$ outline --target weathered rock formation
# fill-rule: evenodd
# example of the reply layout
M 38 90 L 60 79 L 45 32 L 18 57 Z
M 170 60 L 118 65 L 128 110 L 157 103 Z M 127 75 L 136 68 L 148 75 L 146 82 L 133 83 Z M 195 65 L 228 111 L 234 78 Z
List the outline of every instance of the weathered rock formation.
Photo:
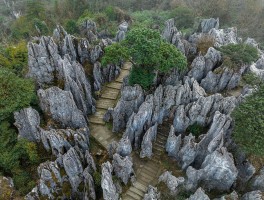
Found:
M 160 191 L 159 193 L 157 188 L 150 185 L 149 184 L 147 192 L 144 196 L 144 199 L 142 200 L 160 200 Z
M 128 24 L 125 20 L 124 22 L 120 24 L 118 28 L 119 28 L 119 29 L 116 35 L 115 40 L 115 41 L 119 42 L 125 39 L 126 33 L 128 29 Z
M 16 126 L 19 132 L 19 136 L 33 142 L 38 142 L 40 139 L 39 129 L 40 121 L 40 117 L 38 112 L 34 109 L 30 107 L 28 108 L 26 108 L 14 113 L 14 117 L 16 121 L 14 125 Z
M 185 179 L 182 177 L 178 177 L 178 178 L 174 176 L 173 176 L 171 172 L 166 171 L 166 172 L 163 173 L 159 178 L 159 182 L 164 182 L 167 186 L 169 188 L 170 192 L 172 195 L 176 195 L 178 192 L 179 186 L 184 184 Z
M 209 200 L 211 199 L 207 196 L 202 188 L 198 188 L 194 194 L 190 196 L 187 200 Z
M 215 19 L 213 18 L 209 18 L 211 19 L 203 19 L 200 24 L 199 30 L 197 31 L 204 33 L 208 33 L 211 29 L 216 28 L 214 29 L 219 29 L 219 18 Z
M 128 182 L 132 175 L 133 176 L 134 174 L 132 158 L 129 156 L 123 157 L 116 153 L 116 154 L 113 155 L 113 160 L 112 164 L 115 175 L 121 179 L 123 183 L 127 185 Z
M 146 132 L 144 136 L 141 144 L 141 148 L 140 157 L 142 158 L 146 157 L 151 158 L 152 154 L 152 143 L 155 139 L 156 141 L 157 129 L 157 122 L 155 125 L 149 128 L 147 132 Z
M 38 96 L 40 100 L 40 105 L 43 111 L 48 115 L 54 120 L 59 123 L 60 123 L 61 127 L 68 128 L 66 127 L 77 128 L 82 128 L 87 126 L 85 118 L 82 112 L 77 107 L 74 101 L 74 99 L 72 93 L 68 91 L 64 91 L 60 89 L 57 87 L 52 87 L 46 90 L 41 90 L 43 89 L 38 90 Z

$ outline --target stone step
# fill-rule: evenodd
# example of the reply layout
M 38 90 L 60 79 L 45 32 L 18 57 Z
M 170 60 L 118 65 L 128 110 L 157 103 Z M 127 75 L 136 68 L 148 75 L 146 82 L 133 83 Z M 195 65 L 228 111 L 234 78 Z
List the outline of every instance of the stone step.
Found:
M 116 82 L 112 82 L 107 85 L 106 86 L 106 87 L 120 90 L 122 86 L 122 83 Z
M 139 176 L 141 177 L 139 178 L 143 178 L 147 181 L 151 182 L 154 178 L 156 176 L 153 176 L 149 175 L 144 172 L 141 171 Z
M 130 63 L 125 63 L 122 68 L 122 70 L 130 70 L 132 66 L 132 64 Z
M 99 109 L 104 109 L 113 108 L 115 104 L 115 101 L 110 99 L 108 99 L 100 98 L 100 99 L 96 101 L 96 108 Z
M 142 171 L 140 172 L 148 174 L 150 176 L 155 176 L 156 172 L 155 173 L 146 169 L 147 168 L 142 168 Z
M 100 118 L 96 116 L 93 116 L 89 117 L 89 122 L 94 124 L 105 125 L 105 121 L 104 123 L 103 118 Z
M 156 162 L 154 163 L 159 163 L 160 161 L 159 156 L 158 158 L 156 157 L 152 157 L 152 161 Z
M 164 153 L 165 149 L 160 147 L 161 146 L 156 145 L 156 142 L 153 146 L 153 150 L 155 150 L 162 153 L 163 151 Z
M 159 141 L 157 141 L 153 144 L 159 146 L 161 148 L 165 148 L 166 143 Z
M 148 170 L 153 172 L 154 173 L 160 168 L 155 164 L 157 163 L 152 163 L 154 162 L 150 161 L 144 165 L 144 168 L 148 169 Z
M 116 100 L 120 91 L 120 90 L 115 89 L 111 88 L 108 88 L 108 90 L 105 90 L 101 96 L 102 98 Z
M 147 191 L 147 187 L 144 185 L 136 181 L 133 185 L 135 187 L 141 191 L 145 193 Z
M 163 136 L 164 135 L 157 134 L 157 138 L 156 136 L 157 140 L 167 141 L 167 137 Z
M 125 193 L 128 195 L 137 200 L 141 200 L 143 198 L 141 196 L 137 194 L 132 191 L 129 190 Z
M 151 182 L 147 180 L 142 177 L 140 177 L 137 179 L 137 183 L 138 182 L 146 187 L 148 187 L 149 183 Z
M 116 82 L 122 83 L 124 78 L 129 75 L 129 71 L 127 70 L 122 70 L 119 76 L 116 80 Z
M 130 189 L 129 190 L 133 192 L 142 197 L 144 196 L 144 192 L 143 192 L 135 187 L 130 187 Z

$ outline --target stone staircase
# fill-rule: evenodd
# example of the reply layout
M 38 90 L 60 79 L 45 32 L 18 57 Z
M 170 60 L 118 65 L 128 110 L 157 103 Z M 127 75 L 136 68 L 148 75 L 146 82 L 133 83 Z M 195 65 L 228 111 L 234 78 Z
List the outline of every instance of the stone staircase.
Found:
M 125 63 L 121 70 L 119 77 L 114 81 L 106 85 L 103 89 L 100 97 L 97 101 L 96 106 L 96 113 L 89 117 L 89 126 L 91 133 L 92 136 L 100 143 L 101 143 L 106 149 L 108 145 L 114 141 L 119 141 L 119 138 L 114 134 L 110 131 L 108 127 L 106 127 L 106 123 L 103 120 L 104 115 L 109 107 L 114 107 L 118 99 L 120 91 L 122 86 L 123 78 L 124 78 L 128 75 L 130 71 L 131 65 L 130 63 Z
M 137 153 L 133 153 L 132 156 L 135 163 L 136 180 L 127 191 L 123 194 L 122 199 L 125 200 L 142 200 L 144 197 L 144 195 L 147 191 L 149 185 L 156 185 L 158 182 L 158 178 L 161 174 L 163 169 L 160 164 L 160 155 L 165 153 L 165 146 L 169 131 L 170 126 L 168 126 L 168 130 L 164 131 L 159 125 L 158 127 L 158 131 L 156 140 L 153 144 L 153 155 L 151 159 L 140 159 Z M 89 117 L 89 124 L 91 135 L 102 145 L 107 149 L 108 145 L 114 141 L 119 141 L 120 139 L 117 135 L 112 133 L 109 129 L 106 124 L 103 120 L 104 115 L 109 107 L 114 107 L 117 102 L 122 85 L 123 80 L 129 73 L 131 67 L 131 63 L 125 63 L 118 78 L 113 82 L 106 85 L 102 91 L 100 97 L 97 101 L 96 108 L 97 110 L 95 114 Z

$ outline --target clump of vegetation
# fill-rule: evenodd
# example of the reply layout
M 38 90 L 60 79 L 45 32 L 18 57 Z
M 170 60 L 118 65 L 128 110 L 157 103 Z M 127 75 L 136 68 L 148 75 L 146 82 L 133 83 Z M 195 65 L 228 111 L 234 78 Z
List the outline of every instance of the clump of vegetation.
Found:
M 206 132 L 206 128 L 202 126 L 197 123 L 193 123 L 195 124 L 189 126 L 187 130 L 187 132 L 192 133 L 192 135 L 196 136 L 194 137 L 198 137 L 202 134 L 205 134 Z
M 137 28 L 139 29 L 134 29 L 129 32 L 128 33 L 125 40 L 120 43 L 109 46 L 105 48 L 105 53 L 102 59 L 102 64 L 105 65 L 110 63 L 115 64 L 119 63 L 123 60 L 128 60 L 133 63 L 132 73 L 130 74 L 129 81 L 131 85 L 136 84 L 140 85 L 146 89 L 150 87 L 152 83 L 154 76 L 154 72 L 161 73 L 165 73 L 169 72 L 172 68 L 176 68 L 180 70 L 184 70 L 187 65 L 187 60 L 185 56 L 174 46 L 170 44 L 163 41 L 159 33 L 159 32 L 150 29 L 142 28 Z
M 263 147 L 264 139 L 264 114 L 263 116 L 264 110 L 264 85 L 262 84 L 259 88 L 254 94 L 250 96 L 233 111 L 232 116 L 235 122 L 235 126 L 233 132 L 233 137 L 236 142 L 246 153 L 255 155 L 260 156 L 264 156 L 264 145 Z
M 202 55 L 205 55 L 210 47 L 213 47 L 215 43 L 215 39 L 211 36 L 209 35 L 205 35 L 203 36 L 198 40 L 197 45 L 198 52 L 201 52 Z
M 244 75 L 242 80 L 243 82 L 243 83 L 253 86 L 260 86 L 263 82 L 263 80 L 259 77 L 253 73 L 248 73 Z
M 242 65 L 247 64 L 251 64 L 251 63 L 256 61 L 259 57 L 258 50 L 254 47 L 250 45 L 244 44 L 228 44 L 230 45 L 223 46 L 220 48 L 219 49 L 223 55 L 223 60 L 224 58 L 223 64 L 231 69 L 235 70 L 239 70 Z

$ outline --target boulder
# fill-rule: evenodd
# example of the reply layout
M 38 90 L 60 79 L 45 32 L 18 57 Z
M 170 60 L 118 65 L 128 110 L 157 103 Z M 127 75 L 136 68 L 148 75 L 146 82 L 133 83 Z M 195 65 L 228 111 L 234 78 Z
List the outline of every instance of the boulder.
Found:
M 46 84 L 50 84 L 54 82 L 54 75 L 58 66 L 58 61 L 60 57 L 59 53 L 58 52 L 58 46 L 57 46 L 52 38 L 43 36 L 42 38 L 41 36 L 39 43 L 34 43 L 32 42 L 28 43 L 28 63 L 29 71 L 27 75 L 28 77 L 32 78 L 37 82 L 38 86 L 42 87 Z
M 82 164 L 78 155 L 75 149 L 71 147 L 67 153 L 63 155 L 63 166 L 68 177 L 69 177 L 69 181 L 73 190 L 73 191 L 77 191 L 78 187 L 82 181 L 82 177 L 83 169 Z
M 242 200 L 263 200 L 264 195 L 261 191 L 257 190 L 255 191 L 249 192 L 243 195 L 241 199 Z
M 40 141 L 40 132 L 39 134 L 40 118 L 39 113 L 34 109 L 30 107 L 20 110 L 19 112 L 15 112 L 14 115 L 15 120 L 16 120 L 14 124 L 17 128 L 19 133 L 19 137 L 21 137 L 33 142 L 37 142 Z
M 240 40 L 237 35 L 237 29 L 234 27 L 230 28 L 224 29 L 219 29 L 213 28 L 207 33 L 214 38 L 215 42 L 214 46 L 219 47 L 223 45 L 232 44 L 237 44 Z
M 166 171 L 166 172 L 163 173 L 159 178 L 159 182 L 164 182 L 167 186 L 169 188 L 170 192 L 172 195 L 176 195 L 178 192 L 178 190 L 179 186 L 183 184 L 185 180 L 183 177 L 178 177 L 178 178 L 174 176 L 173 176 L 171 172 Z
M 97 60 L 98 62 L 98 60 L 103 53 L 103 51 L 100 45 L 96 45 L 92 47 L 90 51 L 90 62 L 94 64 Z
M 107 162 L 102 164 L 102 172 L 101 185 L 103 192 L 103 198 L 106 200 L 117 200 L 119 199 L 119 195 L 117 191 L 117 189 L 113 182 L 112 178 L 112 174 L 113 168 L 109 161 Z
M 123 157 L 129 156 L 131 154 L 132 150 L 132 148 L 130 140 L 129 141 L 128 137 L 124 138 L 121 138 L 121 139 L 118 144 L 116 151 L 117 153 Z
M 144 196 L 144 199 L 142 200 L 160 200 L 160 191 L 159 193 L 157 188 L 150 185 L 149 184 L 147 192 Z
M 213 18 L 209 18 L 211 19 L 203 19 L 200 24 L 199 31 L 203 33 L 208 33 L 211 29 L 215 28 L 216 30 L 219 29 L 219 18 L 215 19 Z
M 158 127 L 157 122 L 155 125 L 148 129 L 148 130 L 145 134 L 142 141 L 141 146 L 140 158 L 142 158 L 146 157 L 151 158 L 152 154 L 152 143 L 155 139 L 156 141 L 157 129 L 157 125 Z
M 181 139 L 181 135 L 177 136 L 175 134 L 175 130 L 173 126 L 171 126 L 170 132 L 168 138 L 167 137 L 166 147 L 166 151 L 168 154 L 168 156 L 172 157 L 177 159 L 178 157 L 178 153 L 180 149 L 182 140 Z
M 186 172 L 187 177 L 186 188 L 190 190 L 195 190 L 199 184 L 204 188 L 209 190 L 213 189 L 219 191 L 228 191 L 234 183 L 237 178 L 238 172 L 237 168 L 235 166 L 233 158 L 231 154 L 227 152 L 226 148 L 222 147 L 222 148 L 216 150 L 207 156 L 201 166 L 200 170 L 195 170 L 193 167 L 189 166 Z
M 255 190 L 259 190 L 263 192 L 264 192 L 264 167 L 260 170 L 259 174 L 254 177 L 251 182 L 251 188 Z
M 127 123 L 129 118 L 133 113 L 133 112 L 137 113 L 140 106 L 144 101 L 144 93 L 142 88 L 138 85 L 135 86 L 126 86 L 122 87 L 121 92 L 121 97 L 118 102 L 112 113 L 113 123 L 113 127 L 112 131 L 115 132 L 119 132 L 126 127 L 126 123 Z
M 264 55 L 262 55 L 260 59 L 255 63 L 254 63 L 249 67 L 249 71 L 254 74 L 261 78 L 263 81 L 264 79 Z
M 59 123 L 62 127 L 83 128 L 87 126 L 85 118 L 82 111 L 80 111 L 77 107 L 75 103 L 72 95 L 71 92 L 62 90 L 57 87 L 52 87 L 50 88 L 45 90 L 41 90 L 43 89 L 38 90 L 38 95 L 40 102 L 40 106 L 43 111 L 47 114 L 51 116 L 52 119 Z
M 84 169 L 83 174 L 82 173 L 84 180 L 84 192 L 85 190 L 84 194 L 85 198 L 83 199 L 89 199 L 96 200 L 96 195 L 94 182 L 93 177 L 90 175 L 89 170 L 90 172 L 89 168 L 85 168 L 87 169 Z
M 91 174 L 96 171 L 96 165 L 94 160 L 92 156 L 89 152 L 90 151 L 86 150 L 85 155 L 86 162 L 88 166 L 87 165 L 86 170 L 88 170 L 88 173 Z
M 190 196 L 187 200 L 210 200 L 210 198 L 205 194 L 204 190 L 200 187 L 201 188 L 198 188 L 194 194 Z
M 123 183 L 127 185 L 128 182 L 132 175 L 133 176 L 134 174 L 132 158 L 129 156 L 123 157 L 116 153 L 116 154 L 113 155 L 113 160 L 112 164 L 115 175 L 121 179 Z
M 119 29 L 117 33 L 116 34 L 115 41 L 118 42 L 119 42 L 125 39 L 127 30 L 128 30 L 128 26 L 129 26 L 127 22 L 125 21 L 119 25 L 118 29 Z

